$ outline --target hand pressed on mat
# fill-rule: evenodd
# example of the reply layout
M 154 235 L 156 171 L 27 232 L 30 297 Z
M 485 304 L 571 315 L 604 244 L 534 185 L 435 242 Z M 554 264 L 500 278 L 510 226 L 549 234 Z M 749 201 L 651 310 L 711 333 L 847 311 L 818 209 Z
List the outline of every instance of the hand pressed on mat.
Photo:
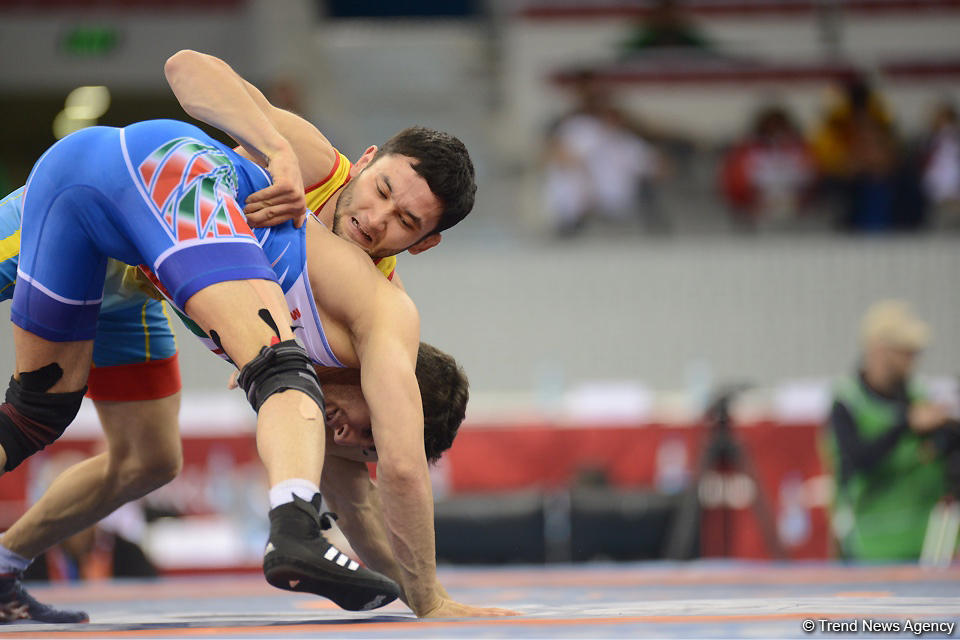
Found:
M 501 608 L 491 607 L 479 607 L 463 604 L 449 599 L 443 598 L 437 607 L 420 617 L 429 618 L 451 618 L 474 617 L 496 617 L 520 615 L 519 612 Z

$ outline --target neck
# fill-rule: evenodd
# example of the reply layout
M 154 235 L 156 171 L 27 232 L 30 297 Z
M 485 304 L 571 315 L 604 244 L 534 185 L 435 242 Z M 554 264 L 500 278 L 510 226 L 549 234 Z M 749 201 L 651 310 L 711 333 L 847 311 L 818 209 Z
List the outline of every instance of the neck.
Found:
M 324 204 L 319 211 L 314 212 L 316 216 L 326 227 L 332 231 L 335 210 L 345 184 L 337 190 Z
M 314 368 L 319 380 L 323 384 L 360 385 L 360 369 L 332 367 L 323 367 L 315 366 Z
M 352 180 L 356 178 L 357 171 L 355 165 L 351 163 L 349 174 L 349 180 L 346 182 L 331 195 L 324 204 L 319 211 L 315 212 L 316 217 L 329 229 L 332 231 L 335 211 L 340 198 L 345 188 Z

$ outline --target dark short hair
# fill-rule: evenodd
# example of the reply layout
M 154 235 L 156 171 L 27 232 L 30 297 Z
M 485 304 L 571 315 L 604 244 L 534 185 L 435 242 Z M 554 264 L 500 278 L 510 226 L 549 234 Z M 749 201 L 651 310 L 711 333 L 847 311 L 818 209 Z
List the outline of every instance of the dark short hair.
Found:
M 469 383 L 464 371 L 451 356 L 422 341 L 419 347 L 416 368 L 416 375 L 418 382 L 423 406 L 424 420 L 424 441 L 427 460 L 432 463 L 438 461 L 443 452 L 451 447 L 461 424 L 464 419 L 469 396 Z
M 443 132 L 420 126 L 413 126 L 399 132 L 379 148 L 371 163 L 383 155 L 394 154 L 407 156 L 416 160 L 413 166 L 417 174 L 424 178 L 431 191 L 442 202 L 443 210 L 439 223 L 430 233 L 439 233 L 457 224 L 469 214 L 474 205 L 476 189 L 474 166 L 465 145 L 456 137 Z

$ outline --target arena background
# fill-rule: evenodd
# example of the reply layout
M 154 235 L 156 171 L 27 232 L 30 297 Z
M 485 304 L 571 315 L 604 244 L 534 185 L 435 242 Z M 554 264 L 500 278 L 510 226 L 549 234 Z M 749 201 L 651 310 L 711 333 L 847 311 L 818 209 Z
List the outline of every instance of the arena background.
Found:
M 162 78 L 163 61 L 182 47 L 217 54 L 271 97 L 308 117 L 351 159 L 411 123 L 452 131 L 466 142 L 477 166 L 479 189 L 475 212 L 426 255 L 399 257 L 399 271 L 422 316 L 422 338 L 459 358 L 472 382 L 470 411 L 458 443 L 434 472 L 440 559 L 454 563 L 663 558 L 682 498 L 710 430 L 701 418 L 709 400 L 731 385 L 749 385 L 731 401 L 735 432 L 758 468 L 757 483 L 739 470 L 713 478 L 720 491 L 704 507 L 726 507 L 733 523 L 718 534 L 703 517 L 694 556 L 771 557 L 753 506 L 758 488 L 772 506 L 772 520 L 788 557 L 825 560 L 833 556 L 826 514 L 830 483 L 817 446 L 832 379 L 856 367 L 859 319 L 870 303 L 886 297 L 908 300 L 933 329 L 933 342 L 919 365 L 939 400 L 958 406 L 960 236 L 954 219 L 931 206 L 922 227 L 909 233 L 853 233 L 837 231 L 828 208 L 816 201 L 795 218 L 742 228 L 721 198 L 717 169 L 726 149 L 745 134 L 757 108 L 774 101 L 788 108 L 805 133 L 814 129 L 840 79 L 859 69 L 884 97 L 902 140 L 922 144 L 936 103 L 960 100 L 960 2 L 949 0 L 695 0 L 679 3 L 713 45 L 711 56 L 625 60 L 616 53 L 632 21 L 648 14 L 651 2 L 558 0 L 379 3 L 295 0 L 0 0 L 0 181 L 6 193 L 24 182 L 33 161 L 55 140 L 54 123 L 77 86 L 106 86 L 111 100 L 105 111 L 78 123 L 118 125 L 151 117 L 184 117 Z M 256 568 L 261 551 L 266 501 L 252 443 L 253 416 L 238 393 L 224 389 L 231 370 L 177 327 L 185 392 L 181 417 L 187 455 L 184 473 L 123 522 L 165 573 Z M 570 78 L 586 68 L 606 83 L 624 109 L 671 132 L 675 144 L 669 172 L 658 184 L 658 210 L 667 224 L 653 228 L 639 219 L 593 223 L 577 235 L 557 237 L 542 198 L 544 139 L 550 124 L 573 106 Z M 9 523 L 66 458 L 96 448 L 97 422 L 88 406 L 62 442 L 0 482 L 0 520 Z M 14 367 L 11 334 L 0 331 L 0 366 Z

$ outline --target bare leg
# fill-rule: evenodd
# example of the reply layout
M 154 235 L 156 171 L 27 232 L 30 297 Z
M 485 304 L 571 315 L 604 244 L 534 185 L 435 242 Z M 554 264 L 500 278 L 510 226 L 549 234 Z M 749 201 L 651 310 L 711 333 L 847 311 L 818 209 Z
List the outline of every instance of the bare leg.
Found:
M 76 392 L 83 388 L 87 379 L 92 358 L 93 340 L 70 342 L 52 342 L 39 337 L 17 326 L 13 326 L 13 330 L 16 359 L 16 369 L 14 377 L 19 381 L 23 374 L 37 371 L 48 365 L 55 364 L 59 367 L 59 377 L 46 391 L 50 393 Z M 7 461 L 7 453 L 0 446 L 0 475 Z
M 69 395 L 49 399 L 58 410 L 75 411 L 81 399 L 80 392 L 86 382 L 92 358 L 93 341 L 57 342 L 48 341 L 14 325 L 14 339 L 16 354 L 16 370 L 14 376 L 20 385 L 21 399 L 28 391 L 45 398 L 44 393 Z M 26 618 L 47 622 L 85 622 L 89 617 L 83 612 L 58 610 L 38 602 L 22 588 L 19 570 L 0 577 L 0 623 Z M 39 442 L 49 443 L 64 429 L 75 414 L 63 413 L 49 425 L 45 422 L 36 423 L 37 429 L 31 432 L 31 439 L 40 434 Z M 8 453 L 0 447 L 0 470 L 8 462 Z M 30 450 L 24 447 L 16 458 L 27 455 Z M 16 410 L 5 404 L 4 412 Z M 36 395 L 30 401 L 36 403 Z M 67 403 L 60 404 L 65 398 Z
M 5 532 L 0 542 L 6 548 L 26 558 L 33 558 L 60 541 L 92 525 L 125 503 L 143 496 L 173 479 L 181 468 L 182 458 L 178 427 L 180 392 L 165 398 L 146 401 L 95 403 L 105 432 L 108 451 L 71 466 L 58 476 L 40 499 Z
M 79 391 L 85 385 L 92 359 L 93 341 L 89 340 L 73 342 L 52 342 L 14 325 L 13 330 L 16 364 L 15 378 L 19 379 L 22 373 L 36 370 L 51 363 L 57 363 L 63 371 L 61 378 L 47 392 L 54 393 Z
M 265 280 L 242 280 L 217 283 L 201 290 L 186 302 L 186 311 L 211 337 L 216 333 L 225 351 L 240 369 L 260 353 L 261 348 L 278 339 L 284 341 L 294 338 L 289 323 L 289 311 L 279 285 Z M 286 479 L 301 478 L 319 485 L 324 455 L 324 419 L 320 408 L 304 393 L 294 389 L 272 395 L 258 411 L 257 442 L 260 456 L 266 468 L 271 487 Z M 259 316 L 260 309 L 267 309 L 277 328 L 277 332 Z

